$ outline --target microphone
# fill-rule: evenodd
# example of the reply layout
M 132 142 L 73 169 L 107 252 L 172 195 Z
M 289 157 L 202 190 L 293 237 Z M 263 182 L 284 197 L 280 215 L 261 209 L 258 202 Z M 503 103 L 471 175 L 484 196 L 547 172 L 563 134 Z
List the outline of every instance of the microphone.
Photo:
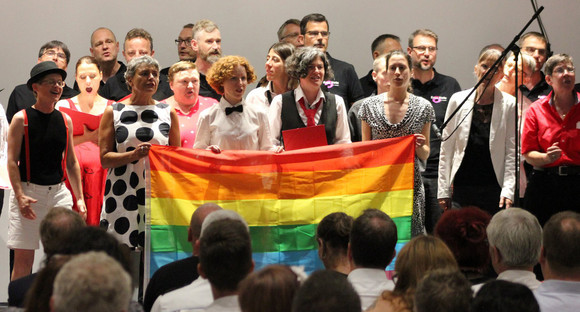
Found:
M 431 124 L 431 129 L 437 139 L 442 140 L 442 136 L 440 131 L 436 124 L 434 123 Z

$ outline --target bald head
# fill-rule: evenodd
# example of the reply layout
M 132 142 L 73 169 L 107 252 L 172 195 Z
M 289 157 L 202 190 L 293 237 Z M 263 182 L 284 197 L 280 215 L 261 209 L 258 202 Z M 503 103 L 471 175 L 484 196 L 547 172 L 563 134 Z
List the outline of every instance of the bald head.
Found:
M 214 203 L 205 203 L 196 209 L 191 218 L 190 225 L 191 236 L 188 241 L 194 242 L 200 237 L 202 224 L 206 217 L 211 213 L 215 211 L 222 210 L 222 207 Z

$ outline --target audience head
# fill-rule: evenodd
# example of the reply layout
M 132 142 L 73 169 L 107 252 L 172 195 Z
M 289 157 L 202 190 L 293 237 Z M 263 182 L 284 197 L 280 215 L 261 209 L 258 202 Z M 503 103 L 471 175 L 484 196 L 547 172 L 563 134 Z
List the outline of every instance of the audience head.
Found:
M 300 47 L 304 45 L 304 39 L 301 35 L 300 28 L 300 20 L 296 19 L 289 19 L 283 23 L 278 30 L 277 34 L 279 42 L 283 42 L 291 44 L 296 47 Z
M 193 38 L 193 30 L 194 24 L 190 23 L 184 25 L 178 36 L 178 37 L 175 41 L 177 47 L 179 59 L 181 61 L 189 61 L 194 62 L 196 58 L 196 52 L 192 49 L 191 42 Z
M 45 253 L 47 256 L 47 260 L 53 255 L 59 253 L 63 246 L 63 242 L 70 237 L 73 232 L 86 226 L 85 223 L 78 213 L 69 209 L 58 207 L 50 209 L 50 210 L 41 222 L 40 227 L 40 237 Z
M 374 60 L 380 56 L 386 54 L 391 51 L 396 50 L 402 50 L 399 37 L 395 35 L 389 34 L 383 34 L 374 39 L 371 45 L 371 52 Z
M 491 217 L 487 212 L 475 207 L 465 207 L 465 208 L 449 210 L 442 215 L 435 228 L 435 235 L 444 241 L 454 255 L 460 268 L 465 269 L 470 269 L 481 270 L 490 262 L 489 249 L 487 241 L 486 228 L 490 221 Z
M 554 279 L 565 278 L 569 279 L 580 280 L 580 213 L 569 211 L 565 211 L 553 215 L 544 226 L 543 235 L 543 246 L 540 261 L 546 279 Z
M 247 59 L 241 56 L 225 56 L 213 64 L 208 72 L 206 78 L 211 87 L 219 94 L 224 96 L 229 99 L 229 97 L 236 98 L 241 98 L 244 94 L 228 94 L 229 89 L 226 85 L 231 77 L 237 77 L 236 82 L 241 79 L 244 91 L 248 84 L 254 82 L 256 78 L 253 67 L 252 67 Z M 240 88 L 234 88 L 234 90 Z
M 300 286 L 300 282 L 297 275 L 293 272 L 291 268 L 283 265 L 271 265 L 262 269 L 247 276 L 240 284 L 239 302 L 242 312 L 259 312 L 263 311 L 278 312 L 290 312 L 293 299 L 297 291 Z
M 471 284 L 459 270 L 436 270 L 427 274 L 418 284 L 414 297 L 414 312 L 463 312 L 468 311 L 472 295 Z
M 57 275 L 54 284 L 54 291 L 52 299 L 52 307 L 54 312 L 77 311 L 95 312 L 110 311 L 127 311 L 132 294 L 131 279 L 129 275 L 117 261 L 103 252 L 90 252 L 76 256 L 64 265 Z
M 324 70 L 322 80 L 330 80 L 333 76 L 333 72 L 325 53 L 317 49 L 310 47 L 305 47 L 301 48 L 298 48 L 293 55 L 288 58 L 285 64 L 286 68 L 286 71 L 290 77 L 301 80 L 301 83 L 306 78 L 315 73 L 315 69 L 319 71 Z M 317 82 L 317 84 L 321 85 L 322 81 Z
M 395 288 L 395 292 L 402 294 L 417 287 L 418 282 L 429 272 L 437 269 L 454 270 L 459 270 L 459 268 L 453 254 L 441 239 L 428 235 L 422 235 L 413 238 L 403 247 L 398 255 L 395 265 L 395 269 L 397 276 Z
M 67 45 L 60 41 L 56 40 L 53 40 L 48 42 L 41 46 L 39 50 L 38 57 L 38 63 L 46 61 L 52 61 L 57 64 L 58 68 L 66 71 L 68 64 L 69 64 L 71 55 Z
M 317 230 L 316 237 L 318 244 L 318 254 L 326 269 L 336 269 L 340 264 L 344 262 L 348 263 L 348 259 L 347 255 L 348 251 L 348 245 L 354 218 L 342 212 L 334 212 L 323 218 L 318 225 Z
M 117 239 L 103 229 L 97 227 L 87 226 L 76 230 L 70 235 L 64 244 L 64 248 L 59 252 L 66 255 L 75 255 L 92 251 L 100 251 L 104 252 L 119 262 L 126 272 L 132 273 L 128 248 L 124 245 L 120 245 Z
M 542 229 L 536 217 L 527 211 L 519 208 L 512 208 L 502 210 L 495 214 L 492 218 L 486 230 L 491 254 L 492 263 L 497 274 L 509 268 L 516 269 L 529 269 L 535 265 L 538 261 L 542 244 Z
M 531 290 L 524 285 L 503 280 L 496 280 L 484 284 L 478 292 L 472 302 L 470 312 L 487 312 L 491 311 L 498 312 L 540 312 L 539 306 Z
M 438 35 L 430 29 L 418 29 L 411 34 L 408 40 L 408 44 L 407 53 L 411 56 L 413 65 L 414 68 L 422 71 L 431 71 L 436 62 L 438 45 Z
M 134 28 L 129 31 L 126 35 L 124 43 L 123 56 L 128 64 L 132 59 L 147 55 L 153 57 L 154 55 L 153 45 L 153 41 L 152 37 L 149 32 L 141 28 Z
M 202 277 L 207 278 L 211 284 L 213 288 L 223 292 L 234 292 L 238 289 L 238 285 L 253 269 L 254 264 L 252 258 L 251 241 L 247 225 L 239 220 L 227 219 L 221 219 L 210 223 L 208 227 L 203 227 L 200 242 L 200 257 L 198 267 L 198 271 Z M 222 211 L 219 211 L 209 215 L 204 222 L 204 225 L 212 215 Z
M 392 219 L 385 213 L 376 209 L 367 209 L 354 221 L 350 235 L 349 254 L 355 267 L 385 269 L 392 260 L 396 254 L 395 247 L 398 239 L 396 226 Z
M 116 38 L 114 34 L 110 29 L 103 27 L 99 27 L 92 33 L 91 38 L 91 42 L 90 52 L 92 56 L 96 59 L 98 63 L 102 64 L 107 63 L 113 63 L 117 62 L 117 58 L 119 50 L 119 43 Z
M 199 253 L 199 244 L 197 243 L 201 235 L 202 224 L 209 214 L 223 209 L 219 205 L 212 203 L 205 203 L 198 207 L 192 215 L 188 232 L 188 241 L 192 243 L 193 249 L 193 255 L 198 257 Z M 171 68 L 170 71 L 171 74 Z
M 359 296 L 350 283 L 343 275 L 337 272 L 329 270 L 321 270 L 313 273 L 303 284 L 298 290 L 293 302 L 292 307 L 292 312 L 333 312 L 337 311 L 346 312 L 360 312 L 361 305 Z
M 204 19 L 197 22 L 193 28 L 193 38 L 191 42 L 193 51 L 197 53 L 197 58 L 196 62 L 201 61 L 210 64 L 214 63 L 222 56 L 221 43 L 221 34 L 217 24 L 209 20 Z
M 304 46 L 309 47 L 314 47 L 320 50 L 325 53 L 328 47 L 328 42 L 330 33 L 329 30 L 329 25 L 324 15 L 317 13 L 312 13 L 304 16 L 300 23 L 300 28 L 301 34 L 304 39 Z
M 521 52 L 527 54 L 531 56 L 535 59 L 536 63 L 536 67 L 534 71 L 540 71 L 551 54 L 546 38 L 540 33 L 533 31 L 525 34 L 519 39 L 518 44 L 521 48 Z
M 47 259 L 45 266 L 38 271 L 38 273 L 27 292 L 24 303 L 25 309 L 24 311 L 37 312 L 46 312 L 51 311 L 50 303 L 53 292 L 54 281 L 62 266 L 71 259 L 71 255 L 59 255 L 57 254 Z

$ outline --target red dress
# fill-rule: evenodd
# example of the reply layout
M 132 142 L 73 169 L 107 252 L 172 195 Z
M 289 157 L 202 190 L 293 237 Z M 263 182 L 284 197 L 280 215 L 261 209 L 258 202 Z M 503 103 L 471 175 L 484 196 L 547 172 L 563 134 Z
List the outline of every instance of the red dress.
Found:
M 85 204 L 87 209 L 87 218 L 86 222 L 88 225 L 99 226 L 101 211 L 103 205 L 104 187 L 107 174 L 107 170 L 103 168 L 100 162 L 100 151 L 98 145 L 89 141 L 75 146 L 75 153 L 79 163 Z M 74 110 L 79 110 L 71 99 L 67 99 L 68 107 L 64 105 L 59 106 L 64 107 Z M 70 184 L 67 178 L 66 183 L 67 187 L 75 197 Z M 74 204 L 73 209 L 77 211 L 76 202 L 76 198 L 74 198 Z M 113 104 L 115 101 L 108 101 L 106 106 Z

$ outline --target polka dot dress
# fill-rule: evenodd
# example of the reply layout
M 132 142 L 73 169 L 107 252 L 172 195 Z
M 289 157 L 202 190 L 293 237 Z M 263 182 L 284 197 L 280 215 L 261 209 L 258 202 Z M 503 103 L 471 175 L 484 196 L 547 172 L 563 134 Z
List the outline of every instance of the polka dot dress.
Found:
M 105 186 L 103 209 L 101 215 L 101 226 L 118 238 L 120 242 L 135 247 L 144 245 L 145 213 L 145 157 L 139 160 L 116 168 L 109 169 Z M 162 103 L 151 105 L 127 105 L 116 102 L 113 107 L 116 152 L 125 152 L 134 150 L 138 144 L 146 142 L 153 144 L 168 145 L 171 122 L 169 105 Z

